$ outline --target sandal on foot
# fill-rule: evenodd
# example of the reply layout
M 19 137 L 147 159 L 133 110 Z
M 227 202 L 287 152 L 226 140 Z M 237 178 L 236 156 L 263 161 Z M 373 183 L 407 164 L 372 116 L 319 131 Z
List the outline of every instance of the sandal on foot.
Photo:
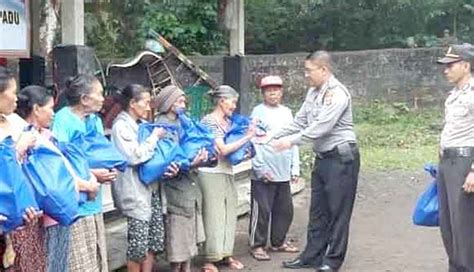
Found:
M 278 247 L 271 247 L 270 250 L 274 252 L 295 253 L 299 252 L 299 249 L 295 246 L 288 242 L 287 242 L 282 245 Z
M 250 252 L 251 256 L 258 261 L 267 261 L 271 259 L 267 252 L 262 248 L 254 248 L 256 249 L 251 249 Z

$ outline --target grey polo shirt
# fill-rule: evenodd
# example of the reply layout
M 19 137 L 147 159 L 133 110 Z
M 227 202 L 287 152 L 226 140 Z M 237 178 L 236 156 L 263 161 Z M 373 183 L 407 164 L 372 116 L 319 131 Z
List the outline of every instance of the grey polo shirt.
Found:
M 440 143 L 441 149 L 453 147 L 474 147 L 474 78 L 471 79 L 463 88 L 459 89 L 455 87 L 449 94 L 449 95 L 445 102 L 445 114 L 444 127 L 441 134 Z
M 297 113 L 292 123 L 286 126 L 275 134 L 275 138 L 296 134 L 292 141 L 298 145 L 305 143 L 312 143 L 314 152 L 325 152 L 331 150 L 340 144 L 348 142 L 356 143 L 356 136 L 353 129 L 352 106 L 351 96 L 346 87 L 332 75 L 323 86 L 319 90 L 314 88 L 309 89 L 303 104 Z

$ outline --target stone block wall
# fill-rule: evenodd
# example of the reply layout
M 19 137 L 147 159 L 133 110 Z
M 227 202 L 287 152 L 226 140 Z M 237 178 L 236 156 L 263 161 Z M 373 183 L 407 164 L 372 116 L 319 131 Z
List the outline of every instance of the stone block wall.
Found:
M 442 73 L 442 66 L 436 65 L 436 59 L 443 54 L 443 50 L 439 48 L 420 48 L 418 49 L 389 49 L 337 52 L 332 53 L 335 64 L 335 73 L 338 79 L 348 87 L 356 101 L 367 102 L 377 99 L 388 102 L 400 102 L 407 103 L 410 107 L 415 107 L 440 103 L 444 100 L 446 91 L 450 89 L 450 85 L 444 79 Z M 298 53 L 271 55 L 245 55 L 244 60 L 244 78 L 249 78 L 245 89 L 250 92 L 245 97 L 244 103 L 249 110 L 260 101 L 259 91 L 256 86 L 257 79 L 268 74 L 280 75 L 284 79 L 286 95 L 284 102 L 294 108 L 298 106 L 305 95 L 307 89 L 303 69 L 304 60 L 308 53 Z M 218 82 L 222 84 L 224 65 L 223 56 L 190 56 L 191 60 L 205 71 Z M 46 80 L 47 84 L 51 84 L 51 63 L 47 63 Z M 120 59 L 101 60 L 104 71 L 110 62 L 120 63 Z M 18 71 L 18 62 L 14 60 L 9 60 L 9 67 L 14 71 Z
M 436 59 L 443 54 L 443 50 L 439 48 L 422 48 L 418 49 L 390 49 L 338 52 L 333 53 L 336 77 L 346 85 L 357 102 L 369 102 L 376 99 L 388 102 L 399 102 L 406 103 L 412 107 L 417 107 L 441 103 L 444 99 L 446 91 L 450 89 L 449 85 L 444 79 L 442 73 L 442 66 L 436 65 Z M 304 60 L 308 53 L 294 53 L 292 54 L 268 55 L 245 55 L 244 60 L 244 72 L 248 74 L 247 78 L 251 79 L 246 89 L 250 92 L 244 103 L 249 110 L 260 101 L 259 91 L 256 86 L 256 81 L 262 76 L 269 74 L 281 75 L 285 84 L 285 103 L 294 108 L 300 104 L 305 95 L 307 88 L 303 73 Z M 191 60 L 219 82 L 223 81 L 223 58 L 214 56 L 192 56 Z

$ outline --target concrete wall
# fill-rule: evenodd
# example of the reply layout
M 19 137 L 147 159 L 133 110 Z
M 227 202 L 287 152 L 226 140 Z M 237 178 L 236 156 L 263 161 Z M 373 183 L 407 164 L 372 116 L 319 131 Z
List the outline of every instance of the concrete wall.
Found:
M 332 53 L 336 68 L 335 74 L 350 90 L 355 100 L 365 102 L 377 99 L 389 102 L 402 102 L 415 107 L 441 102 L 444 98 L 443 93 L 450 88 L 442 75 L 442 67 L 435 64 L 437 58 L 442 55 L 442 50 L 438 48 L 424 49 L 390 49 L 340 52 Z M 269 55 L 247 55 L 244 59 L 244 71 L 250 74 L 248 88 L 252 94 L 246 104 L 250 108 L 259 102 L 259 92 L 256 87 L 255 81 L 263 75 L 276 74 L 284 78 L 286 93 L 285 102 L 293 107 L 299 105 L 304 97 L 307 87 L 304 77 L 303 66 L 307 53 L 295 53 L 293 54 Z M 219 82 L 223 81 L 223 57 L 209 56 L 190 57 L 195 64 L 199 66 Z

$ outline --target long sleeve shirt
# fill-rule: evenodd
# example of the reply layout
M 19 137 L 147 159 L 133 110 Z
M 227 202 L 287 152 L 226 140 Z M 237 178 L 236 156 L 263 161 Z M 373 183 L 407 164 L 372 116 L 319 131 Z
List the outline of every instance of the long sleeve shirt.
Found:
M 299 154 L 298 147 L 294 146 L 292 149 L 281 152 L 275 152 L 271 144 L 255 144 L 256 151 L 256 155 L 252 160 L 252 179 L 262 179 L 265 173 L 271 176 L 273 182 L 282 182 L 289 181 L 292 176 L 299 176 L 300 168 Z M 261 104 L 254 108 L 251 114 L 251 118 L 256 118 L 267 126 L 267 132 L 271 133 L 278 130 L 292 122 L 293 117 L 290 109 L 282 105 L 276 107 L 272 107 Z
M 175 178 L 162 180 L 161 184 L 164 191 L 166 200 L 162 200 L 162 203 L 166 202 L 166 210 L 168 214 L 173 214 L 188 217 L 194 216 L 196 212 L 201 212 L 202 196 L 199 186 L 195 182 L 197 172 L 193 169 L 187 173 L 182 173 Z M 177 127 L 177 132 L 168 132 L 167 137 L 171 138 L 176 143 L 180 143 L 179 135 L 181 135 L 182 127 L 178 119 L 171 119 L 165 114 L 161 114 L 156 117 L 155 121 L 156 123 L 173 125 Z
M 299 145 L 305 143 L 312 143 L 314 152 L 326 152 L 331 150 L 342 143 L 351 142 L 356 143 L 356 136 L 353 129 L 352 110 L 352 103 L 350 94 L 344 85 L 332 75 L 320 89 L 310 88 L 308 91 L 304 102 L 294 118 L 293 122 L 283 128 L 275 134 L 274 138 L 279 138 L 290 135 L 297 135 L 292 140 L 294 144 Z
M 138 143 L 138 124 L 129 114 L 123 111 L 118 115 L 113 124 L 111 137 L 112 141 L 116 147 L 127 159 L 129 165 L 123 173 L 119 172 L 116 180 L 112 185 L 112 193 L 116 207 L 126 216 L 145 221 L 149 221 L 152 213 L 151 199 L 153 190 L 157 188 L 155 184 L 147 185 L 143 184 L 139 179 L 137 168 L 138 165 L 152 158 L 159 137 L 150 137 L 142 143 Z

